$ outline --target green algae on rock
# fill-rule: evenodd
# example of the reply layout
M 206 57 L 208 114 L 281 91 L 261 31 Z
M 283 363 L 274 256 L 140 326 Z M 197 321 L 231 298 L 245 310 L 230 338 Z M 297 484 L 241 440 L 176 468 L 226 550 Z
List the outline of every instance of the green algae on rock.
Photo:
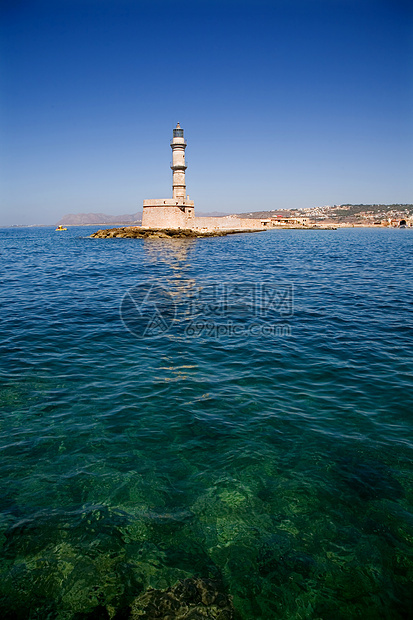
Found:
M 158 618 L 169 618 L 173 620 L 201 620 L 205 618 L 220 620 L 235 620 L 239 619 L 232 602 L 232 597 L 226 594 L 218 583 L 209 579 L 189 578 L 180 581 L 174 586 L 165 590 L 150 589 L 143 593 L 134 600 L 130 608 L 131 612 L 129 618 L 133 620 L 143 619 L 150 620 Z

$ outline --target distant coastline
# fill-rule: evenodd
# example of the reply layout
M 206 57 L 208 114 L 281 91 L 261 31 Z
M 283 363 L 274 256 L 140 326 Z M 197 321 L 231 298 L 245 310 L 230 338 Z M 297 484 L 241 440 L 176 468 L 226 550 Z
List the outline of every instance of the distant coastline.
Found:
M 339 205 L 296 209 L 285 209 L 256 211 L 230 214 L 216 211 L 198 213 L 202 217 L 227 217 L 231 215 L 242 218 L 259 219 L 292 218 L 303 217 L 307 218 L 310 224 L 322 225 L 338 227 L 398 227 L 403 219 L 408 227 L 413 227 L 413 204 L 343 204 Z M 65 215 L 58 222 L 51 224 L 28 224 L 1 226 L 5 228 L 45 227 L 63 225 L 67 227 L 84 226 L 141 226 L 142 213 L 138 212 L 134 214 L 108 215 L 100 213 L 82 213 Z

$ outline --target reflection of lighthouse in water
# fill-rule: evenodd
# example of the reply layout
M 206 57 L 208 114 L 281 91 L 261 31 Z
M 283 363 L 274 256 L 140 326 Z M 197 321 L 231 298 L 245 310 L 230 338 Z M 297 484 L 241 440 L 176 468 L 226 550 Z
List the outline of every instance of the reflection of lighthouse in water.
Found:
M 173 131 L 173 137 L 171 141 L 172 155 L 172 199 L 154 199 L 144 200 L 143 207 L 142 226 L 150 228 L 163 228 L 168 229 L 191 228 L 194 220 L 194 202 L 189 200 L 189 198 L 186 194 L 185 171 L 187 167 L 185 163 L 185 151 L 187 144 L 184 138 L 184 132 L 178 122 L 176 127 Z

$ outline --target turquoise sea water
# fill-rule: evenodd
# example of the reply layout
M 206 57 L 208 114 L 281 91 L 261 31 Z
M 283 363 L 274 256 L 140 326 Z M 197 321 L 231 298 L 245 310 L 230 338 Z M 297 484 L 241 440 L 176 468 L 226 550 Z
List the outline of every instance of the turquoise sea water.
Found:
M 413 301 L 412 288 L 413 230 L 394 230 L 280 231 L 196 240 L 88 239 L 94 228 L 72 228 L 61 234 L 51 229 L 0 229 L 2 300 L 0 459 L 0 618 L 27 619 L 97 618 L 98 608 L 113 617 L 137 595 L 150 587 L 164 589 L 187 577 L 215 578 L 223 583 L 242 619 L 397 619 L 413 617 L 413 429 L 412 406 Z M 155 307 L 162 317 L 151 332 L 143 333 L 142 324 Z M 153 295 L 145 307 L 144 291 Z

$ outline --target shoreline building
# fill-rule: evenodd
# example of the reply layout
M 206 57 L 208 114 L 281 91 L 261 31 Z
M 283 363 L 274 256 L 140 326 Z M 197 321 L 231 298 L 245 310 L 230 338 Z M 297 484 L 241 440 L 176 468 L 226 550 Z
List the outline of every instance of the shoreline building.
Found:
M 184 131 L 178 122 L 176 126 L 173 130 L 173 137 L 170 143 L 172 150 L 172 198 L 162 199 L 144 199 L 143 204 L 142 227 L 153 228 L 193 228 L 194 221 L 194 202 L 190 200 L 186 193 L 185 172 L 187 168 L 185 161 L 185 151 L 187 143 L 184 137 Z

